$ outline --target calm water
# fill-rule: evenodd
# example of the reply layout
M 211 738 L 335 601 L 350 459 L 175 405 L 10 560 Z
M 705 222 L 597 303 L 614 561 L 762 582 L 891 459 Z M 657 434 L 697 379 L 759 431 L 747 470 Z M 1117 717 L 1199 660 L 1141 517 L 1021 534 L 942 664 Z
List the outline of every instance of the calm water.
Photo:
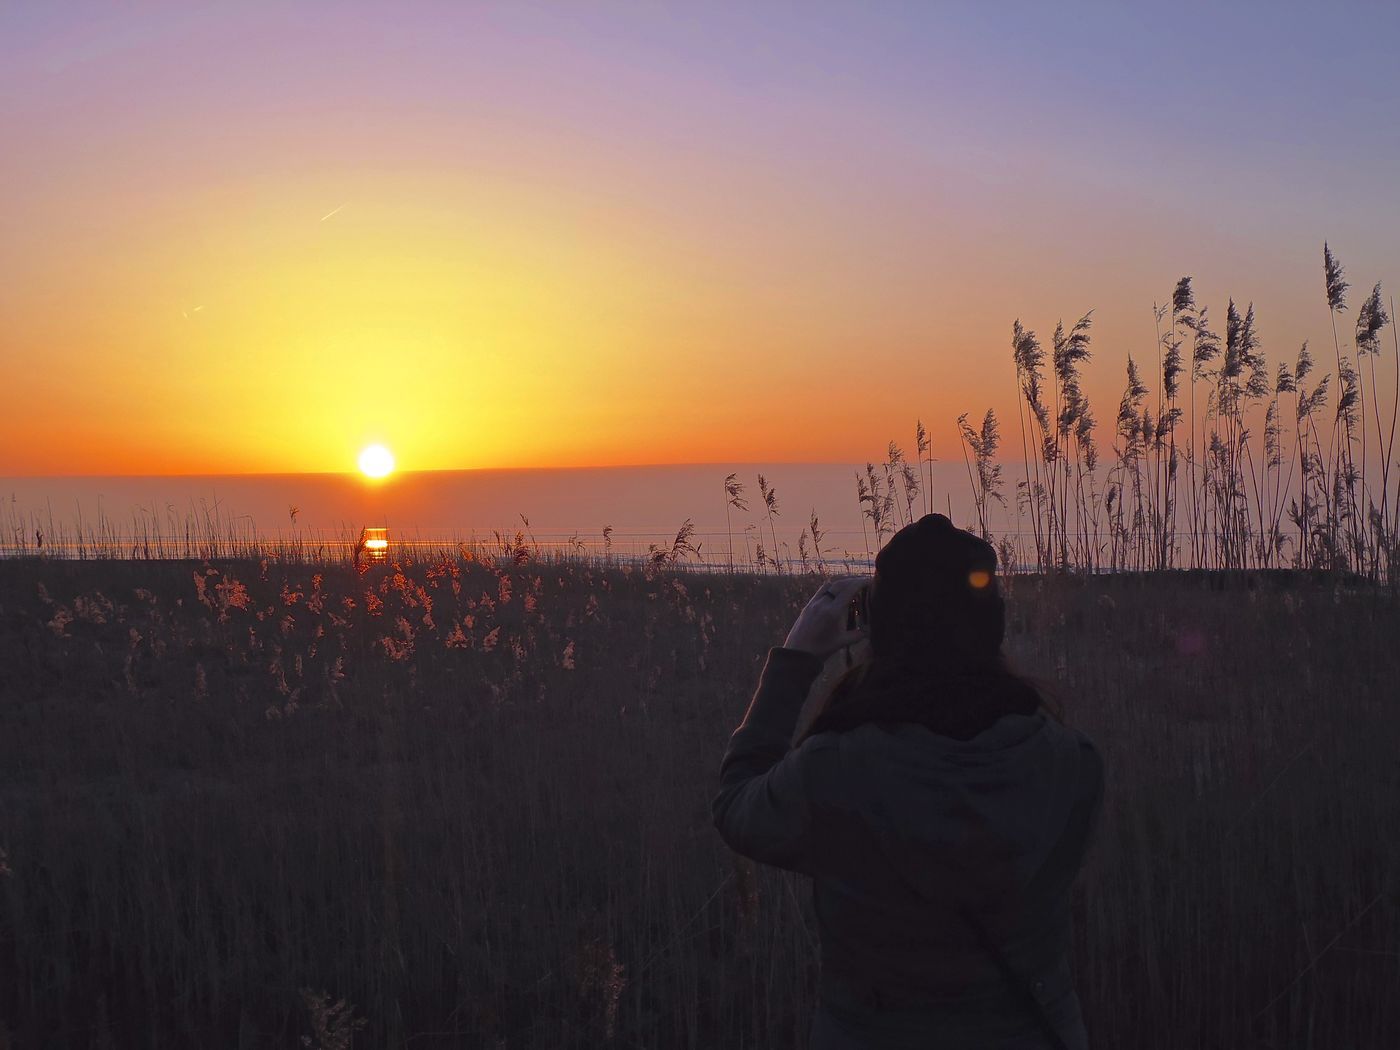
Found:
M 787 464 L 404 472 L 376 484 L 350 474 L 0 478 L 0 526 L 6 548 L 33 547 L 41 537 L 49 549 L 70 547 L 79 535 L 123 543 L 155 534 L 169 539 L 210 530 L 270 541 L 343 542 L 367 526 L 387 526 L 396 540 L 448 544 L 526 529 L 542 546 L 602 550 L 604 527 L 612 526 L 612 551 L 643 554 L 651 542 L 669 546 L 682 522 L 689 518 L 696 528 L 692 539 L 708 561 L 728 561 L 731 527 L 736 560 L 751 561 L 759 538 L 771 553 L 774 529 L 782 552 L 796 559 L 798 534 L 816 513 L 827 558 L 863 557 L 866 549 L 854 475 L 864 464 Z M 933 508 L 947 513 L 950 498 L 955 519 L 964 524 L 971 505 L 962 463 L 933 465 Z M 727 524 L 724 479 L 732 470 L 738 472 L 750 510 L 730 510 Z M 777 494 L 777 511 L 770 524 L 757 487 L 761 472 Z M 915 501 L 915 514 L 922 512 L 924 496 Z

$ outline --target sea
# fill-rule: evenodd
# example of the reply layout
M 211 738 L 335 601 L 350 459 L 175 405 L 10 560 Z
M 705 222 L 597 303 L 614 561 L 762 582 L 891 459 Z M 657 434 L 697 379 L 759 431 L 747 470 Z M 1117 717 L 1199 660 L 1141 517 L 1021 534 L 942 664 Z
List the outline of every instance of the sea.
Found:
M 681 549 L 675 562 L 692 565 L 799 565 L 803 561 L 866 566 L 878 543 L 868 503 L 859 501 L 857 477 L 867 477 L 867 463 L 714 463 L 583 468 L 495 469 L 399 472 L 379 481 L 344 473 L 145 476 L 0 477 L 0 555 L 183 557 L 216 543 L 215 550 L 259 544 L 303 550 L 340 549 L 356 543 L 366 528 L 387 529 L 392 544 L 428 549 L 522 541 L 542 551 L 643 558 L 674 547 L 684 528 L 690 549 Z M 963 463 L 925 463 L 917 492 L 898 481 L 888 523 L 893 528 L 930 510 L 949 513 L 960 526 L 972 521 L 971 491 Z M 730 474 L 741 488 L 733 499 L 726 490 Z M 886 475 L 879 463 L 873 468 L 883 483 Z

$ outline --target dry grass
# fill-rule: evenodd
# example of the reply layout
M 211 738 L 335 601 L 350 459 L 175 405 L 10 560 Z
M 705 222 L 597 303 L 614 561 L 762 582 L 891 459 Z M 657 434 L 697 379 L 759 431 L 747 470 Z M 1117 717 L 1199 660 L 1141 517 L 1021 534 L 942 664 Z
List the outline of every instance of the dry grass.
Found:
M 0 561 L 0 1018 L 14 1046 L 398 1046 L 730 1048 L 803 1046 L 815 986 L 814 931 L 803 880 L 735 860 L 711 829 L 708 808 L 723 744 L 746 704 L 765 647 L 778 641 L 813 584 L 797 578 L 619 569 L 527 559 L 521 564 L 452 560 L 371 569 L 254 563 Z M 1391 828 L 1400 827 L 1400 720 L 1390 683 L 1400 679 L 1399 612 L 1387 595 L 1289 578 L 1249 588 L 1181 575 L 1013 581 L 1010 647 L 1027 669 L 1059 680 L 1070 719 L 1101 743 L 1110 777 L 1103 828 L 1076 895 L 1078 975 L 1091 1037 L 1100 1046 L 1373 1047 L 1400 1045 L 1400 894 Z

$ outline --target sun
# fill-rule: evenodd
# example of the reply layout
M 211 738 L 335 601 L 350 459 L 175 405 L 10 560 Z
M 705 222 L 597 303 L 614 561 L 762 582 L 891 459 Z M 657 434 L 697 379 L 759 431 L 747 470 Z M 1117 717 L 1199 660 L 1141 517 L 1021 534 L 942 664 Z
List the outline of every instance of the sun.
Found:
M 360 454 L 358 461 L 359 467 L 363 474 L 370 478 L 378 479 L 383 478 L 390 474 L 395 468 L 395 461 L 392 453 L 385 446 L 378 444 L 367 446 Z

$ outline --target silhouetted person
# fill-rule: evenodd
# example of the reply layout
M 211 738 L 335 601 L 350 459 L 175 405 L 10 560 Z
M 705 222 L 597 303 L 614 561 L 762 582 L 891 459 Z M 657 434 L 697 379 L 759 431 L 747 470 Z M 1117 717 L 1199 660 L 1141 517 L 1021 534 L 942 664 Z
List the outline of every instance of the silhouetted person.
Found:
M 874 578 L 833 580 L 808 602 L 782 646 L 771 649 L 744 720 L 730 739 L 713 808 L 714 822 L 730 848 L 757 861 L 813 876 L 813 901 L 821 939 L 821 987 L 810 1035 L 810 1050 L 1086 1047 L 1087 1041 L 1070 967 L 1072 886 L 1097 822 L 1103 794 L 1103 765 L 1091 740 L 1050 714 L 1035 686 L 1009 671 L 1003 657 L 1004 608 L 997 584 L 995 550 L 936 513 L 901 529 L 877 556 Z M 798 747 L 789 748 L 799 712 L 827 657 L 867 636 L 847 614 L 864 585 L 870 657 L 846 674 Z

